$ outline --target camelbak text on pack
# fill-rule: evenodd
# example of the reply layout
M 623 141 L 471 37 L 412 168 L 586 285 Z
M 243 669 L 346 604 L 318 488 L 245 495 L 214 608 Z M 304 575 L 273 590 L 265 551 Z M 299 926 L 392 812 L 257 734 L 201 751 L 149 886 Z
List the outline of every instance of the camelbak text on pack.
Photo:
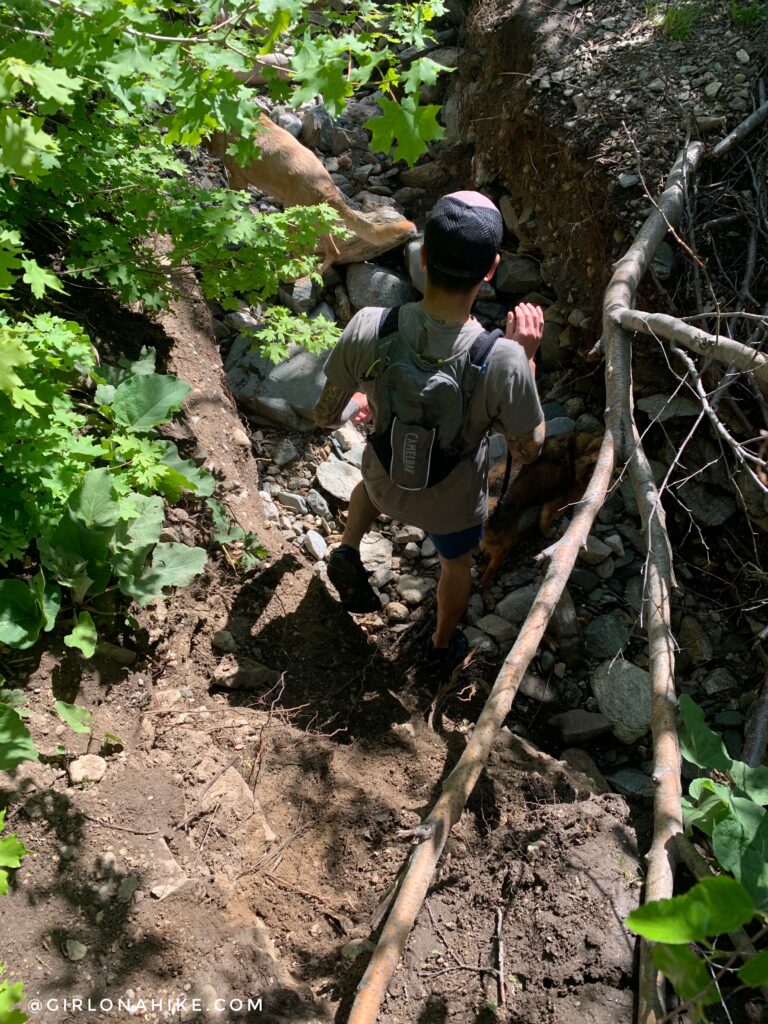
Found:
M 399 311 L 399 307 L 383 311 L 379 325 L 380 357 L 370 378 L 376 382 L 377 409 L 370 443 L 394 483 L 406 490 L 421 490 L 439 483 L 450 473 L 466 454 L 461 447 L 461 436 L 471 396 L 501 331 L 481 332 L 469 348 L 438 362 L 428 360 L 421 356 L 398 330 Z

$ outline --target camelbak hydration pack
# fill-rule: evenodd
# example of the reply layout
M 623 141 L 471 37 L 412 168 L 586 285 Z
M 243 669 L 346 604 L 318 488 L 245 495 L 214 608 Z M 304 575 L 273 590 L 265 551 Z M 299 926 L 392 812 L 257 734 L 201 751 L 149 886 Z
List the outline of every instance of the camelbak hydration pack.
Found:
M 418 353 L 398 329 L 400 307 L 383 311 L 378 329 L 379 357 L 367 379 L 376 383 L 376 411 L 370 443 L 393 482 L 405 490 L 421 490 L 435 485 L 445 478 L 467 453 L 462 450 L 461 437 L 474 387 L 486 369 L 488 359 L 502 331 L 481 332 L 468 349 L 438 361 L 429 360 Z

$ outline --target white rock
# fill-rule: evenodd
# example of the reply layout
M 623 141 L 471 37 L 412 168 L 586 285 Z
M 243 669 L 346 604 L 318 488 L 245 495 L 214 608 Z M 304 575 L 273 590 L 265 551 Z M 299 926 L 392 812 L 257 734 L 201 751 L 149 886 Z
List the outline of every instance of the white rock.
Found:
M 359 469 L 343 461 L 331 458 L 320 464 L 316 471 L 316 478 L 319 485 L 327 492 L 340 501 L 349 502 L 352 492 L 357 484 L 362 480 L 362 475 Z
M 410 618 L 410 614 L 406 605 L 400 602 L 393 601 L 386 606 L 385 613 L 388 620 L 392 623 L 403 623 L 408 622 Z
M 433 557 L 436 553 L 436 549 L 434 543 L 428 536 L 423 542 L 420 549 L 422 557 L 429 558 Z
M 605 543 L 618 558 L 623 557 L 625 552 L 621 537 L 617 534 L 611 534 L 602 538 Z
M 363 539 L 360 546 L 361 559 L 365 568 L 372 571 L 383 570 L 390 574 L 388 579 L 374 585 L 383 586 L 392 579 L 391 570 L 391 561 L 393 553 L 393 542 L 380 533 L 367 533 Z
M 98 755 L 86 754 L 72 761 L 68 767 L 68 771 L 71 783 L 75 785 L 90 782 L 99 782 L 106 772 L 107 764 L 106 760 Z
M 409 560 L 414 560 L 420 557 L 421 551 L 418 544 L 414 542 L 408 542 L 403 549 L 403 557 Z
M 417 605 L 422 602 L 429 592 L 435 588 L 436 584 L 433 579 L 404 575 L 398 581 L 396 585 L 396 589 L 407 605 Z
M 332 432 L 332 436 L 338 443 L 343 451 L 347 452 L 351 449 L 365 442 L 365 438 L 357 428 L 351 421 L 348 421 Z
M 308 530 L 304 536 L 302 541 L 304 549 L 313 557 L 318 561 L 324 560 L 328 546 L 321 534 L 314 530 Z
M 405 545 L 411 542 L 419 543 L 425 539 L 425 532 L 419 528 L 410 526 L 405 526 L 396 533 L 395 538 L 395 542 L 400 545 Z
M 705 95 L 709 98 L 716 98 L 722 87 L 722 83 L 718 81 L 714 81 L 708 83 L 704 88 Z
M 600 710 L 610 720 L 613 733 L 623 743 L 632 743 L 644 736 L 650 728 L 651 710 L 650 682 L 648 673 L 631 662 L 610 659 L 601 663 L 595 670 L 590 681 L 591 687 Z
M 745 49 L 742 48 L 737 51 L 735 55 L 736 59 L 739 63 L 744 65 L 749 64 L 751 58 L 749 54 Z

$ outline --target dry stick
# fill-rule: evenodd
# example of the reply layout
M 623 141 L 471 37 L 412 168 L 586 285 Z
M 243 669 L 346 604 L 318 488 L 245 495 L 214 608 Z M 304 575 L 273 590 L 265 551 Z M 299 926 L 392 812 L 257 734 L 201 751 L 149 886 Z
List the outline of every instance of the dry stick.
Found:
M 452 826 L 459 820 L 465 803 L 486 763 L 497 734 L 508 713 L 523 675 L 535 653 L 573 567 L 579 550 L 585 543 L 596 514 L 604 499 L 613 469 L 615 443 L 610 429 L 605 435 L 593 476 L 566 532 L 560 540 L 541 555 L 550 559 L 543 582 L 515 643 L 505 659 L 491 692 L 461 758 L 444 783 L 441 795 L 426 819 L 412 833 L 419 841 L 410 858 L 408 868 L 367 969 L 360 983 L 347 1024 L 372 1024 L 406 943 L 408 936 L 425 897 L 436 866 Z
M 687 837 L 681 834 L 674 838 L 675 851 L 678 858 L 690 871 L 698 881 L 711 877 L 715 874 L 705 859 L 698 851 Z M 746 958 L 754 957 L 758 952 L 743 927 L 729 933 L 730 938 L 736 950 Z M 768 985 L 761 985 L 760 990 L 764 998 L 768 1001 Z
M 768 356 L 748 346 L 724 336 L 712 335 L 667 314 L 651 313 L 625 308 L 613 313 L 620 325 L 627 330 L 641 332 L 662 337 L 706 357 L 711 357 L 721 362 L 732 365 L 739 370 L 751 372 L 764 394 L 768 396 Z

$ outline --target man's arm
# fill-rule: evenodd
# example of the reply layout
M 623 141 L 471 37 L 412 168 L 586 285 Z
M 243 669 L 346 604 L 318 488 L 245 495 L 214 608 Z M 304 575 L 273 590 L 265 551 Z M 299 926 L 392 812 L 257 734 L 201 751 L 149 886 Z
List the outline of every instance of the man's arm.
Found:
M 508 446 L 512 455 L 524 464 L 532 463 L 540 454 L 545 439 L 546 431 L 545 422 L 543 419 L 533 430 L 519 437 L 508 437 Z
M 317 426 L 325 428 L 336 428 L 351 419 L 355 422 L 363 422 L 371 417 L 367 402 L 367 396 L 361 392 L 351 392 L 348 388 L 344 388 L 327 381 L 313 411 L 314 419 Z

